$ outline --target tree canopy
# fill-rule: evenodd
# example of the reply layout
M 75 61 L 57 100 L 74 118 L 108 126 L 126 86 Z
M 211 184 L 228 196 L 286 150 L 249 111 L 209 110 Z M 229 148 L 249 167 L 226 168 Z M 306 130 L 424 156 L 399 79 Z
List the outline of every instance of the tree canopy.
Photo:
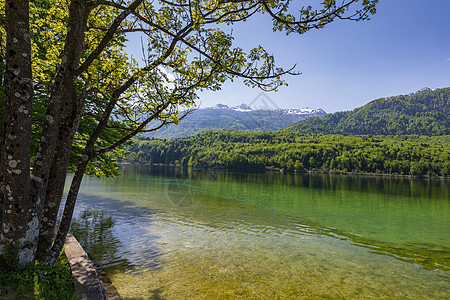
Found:
M 129 153 L 125 156 L 125 160 L 130 163 L 175 165 L 197 167 L 237 169 L 246 170 L 279 170 L 305 172 L 312 171 L 321 172 L 406 175 L 419 175 L 448 176 L 450 172 L 450 136 L 429 137 L 425 136 L 366 136 L 318 135 L 303 134 L 289 131 L 267 132 L 249 132 L 233 130 L 206 130 L 195 136 L 173 140 L 167 140 L 140 138 L 133 145 L 128 147 Z
M 2 0 L 0 4 L 2 93 L 2 153 L 0 161 L 0 257 L 9 252 L 16 253 L 19 264 L 34 259 L 53 262 L 61 250 L 70 224 L 73 210 L 83 174 L 114 175 L 114 161 L 110 153 L 120 157 L 120 146 L 138 133 L 180 121 L 179 110 L 194 106 L 197 92 L 205 89 L 218 91 L 225 81 L 240 77 L 247 85 L 273 91 L 283 84 L 282 75 L 297 73 L 293 68 L 283 69 L 276 65 L 274 57 L 258 44 L 247 53 L 234 44 L 229 25 L 249 20 L 256 14 L 265 14 L 273 21 L 273 30 L 293 34 L 321 28 L 336 19 L 353 20 L 365 20 L 374 13 L 377 0 L 324 0 L 315 7 L 305 5 L 300 1 L 264 0 L 220 0 L 216 1 L 156 0 L 75 0 L 67 1 L 45 0 Z M 125 51 L 125 42 L 129 33 L 142 34 L 143 62 L 130 59 Z M 74 171 L 60 225 L 56 228 L 58 211 L 68 170 Z M 161 122 L 154 128 L 147 127 L 153 119 Z

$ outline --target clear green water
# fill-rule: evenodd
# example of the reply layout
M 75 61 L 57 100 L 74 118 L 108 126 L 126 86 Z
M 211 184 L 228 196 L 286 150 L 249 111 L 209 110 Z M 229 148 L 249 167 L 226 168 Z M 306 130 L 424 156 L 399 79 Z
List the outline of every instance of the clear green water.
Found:
M 95 261 L 100 263 L 124 299 L 381 299 L 450 299 L 450 181 L 417 179 L 264 173 L 196 172 L 189 170 L 128 165 L 123 167 L 124 176 L 114 179 L 85 178 L 79 198 L 73 231 Z

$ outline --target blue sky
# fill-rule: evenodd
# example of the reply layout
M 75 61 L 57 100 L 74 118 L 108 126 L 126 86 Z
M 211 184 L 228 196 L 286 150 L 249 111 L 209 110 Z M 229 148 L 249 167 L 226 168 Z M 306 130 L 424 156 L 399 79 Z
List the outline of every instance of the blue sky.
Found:
M 278 107 L 293 108 L 321 108 L 328 112 L 333 112 L 353 109 L 378 98 L 410 93 L 424 87 L 437 88 L 450 86 L 450 0 L 380 0 L 377 9 L 377 14 L 366 22 L 337 21 L 322 29 L 308 32 L 302 35 L 294 34 L 287 36 L 283 33 L 271 31 L 271 21 L 265 16 L 257 17 L 237 26 L 233 29 L 236 45 L 246 50 L 261 44 L 273 55 L 280 66 L 287 67 L 297 64 L 296 70 L 303 74 L 296 76 L 289 76 L 285 78 L 289 86 L 281 87 L 279 91 L 267 94 Z M 224 85 L 221 91 L 200 93 L 199 103 L 203 107 L 212 106 L 218 103 L 233 105 L 252 102 L 260 94 L 260 90 L 247 87 L 238 81 Z
M 378 98 L 403 94 L 418 90 L 424 87 L 437 88 L 450 86 L 450 0 L 380 0 L 377 11 L 370 21 L 360 22 L 338 21 L 322 29 L 308 32 L 303 35 L 286 35 L 279 32 L 272 34 L 270 20 L 263 18 L 246 22 L 234 30 L 237 45 L 249 46 L 261 44 L 275 56 L 281 66 L 290 66 L 297 63 L 297 68 L 302 74 L 298 76 L 285 78 L 289 86 L 268 95 L 278 107 L 299 108 L 306 107 L 321 108 L 328 112 L 332 112 L 353 109 Z M 214 105 L 218 103 L 233 105 L 250 102 L 259 95 L 260 90 L 248 88 L 238 81 L 225 85 L 222 91 L 201 93 L 201 107 Z

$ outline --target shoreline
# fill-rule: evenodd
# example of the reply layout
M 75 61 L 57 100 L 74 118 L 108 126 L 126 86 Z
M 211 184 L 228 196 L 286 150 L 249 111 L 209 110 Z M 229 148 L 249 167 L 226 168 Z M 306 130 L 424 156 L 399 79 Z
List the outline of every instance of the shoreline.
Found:
M 200 170 L 205 171 L 209 171 L 214 170 L 219 171 L 234 172 L 257 173 L 267 172 L 285 174 L 306 174 L 329 175 L 361 176 L 372 177 L 396 178 L 419 179 L 424 179 L 443 180 L 445 181 L 450 179 L 450 174 L 445 176 L 431 175 L 426 174 L 424 175 L 406 175 L 400 174 L 380 173 L 350 172 L 334 170 L 329 171 L 315 170 L 300 171 L 298 170 L 288 170 L 267 168 L 263 169 L 231 169 L 214 167 L 196 166 L 184 166 L 169 164 L 152 164 L 130 163 L 122 162 L 118 165 L 127 165 L 150 166 L 164 167 L 183 168 L 191 168 L 197 172 Z
M 122 299 L 117 290 L 107 277 L 105 272 L 101 268 L 97 268 L 93 262 L 90 259 L 85 251 L 77 240 L 75 236 L 70 233 L 66 236 L 65 249 L 65 254 L 68 260 L 69 261 L 75 288 L 80 299 L 95 300 L 103 300 L 107 299 L 114 300 L 120 300 Z

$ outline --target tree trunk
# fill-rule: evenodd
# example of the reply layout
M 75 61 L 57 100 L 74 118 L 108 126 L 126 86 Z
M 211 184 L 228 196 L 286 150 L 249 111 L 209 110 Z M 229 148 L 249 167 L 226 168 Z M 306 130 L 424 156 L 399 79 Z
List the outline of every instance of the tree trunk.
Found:
M 76 171 L 72 180 L 68 195 L 67 196 L 64 210 L 60 225 L 56 236 L 54 244 L 50 251 L 47 251 L 45 260 L 51 263 L 54 262 L 57 256 L 61 251 L 66 237 L 69 230 L 77 197 L 83 176 L 89 162 L 93 155 L 92 154 L 96 141 L 105 127 L 113 109 L 118 99 L 118 95 L 114 93 L 111 100 L 108 103 L 101 120 L 87 142 L 81 158 L 78 164 Z
M 52 124 L 44 126 L 40 145 L 47 143 L 48 147 L 54 147 L 47 150 L 48 159 L 45 164 L 41 162 L 44 167 L 40 173 L 48 180 L 41 190 L 45 198 L 40 226 L 40 231 L 38 249 L 36 256 L 37 260 L 46 261 L 53 242 L 57 220 L 58 212 L 60 205 L 64 187 L 73 139 L 80 122 L 82 106 L 81 99 L 77 98 L 76 75 L 76 71 L 79 66 L 85 35 L 86 26 L 89 10 L 85 0 L 82 1 L 72 1 L 69 10 L 69 22 L 68 26 L 69 30 L 67 36 L 61 64 L 58 74 L 60 80 L 55 83 L 54 90 L 50 101 L 55 103 L 60 101 L 60 105 L 54 107 L 52 112 L 47 111 L 47 116 L 51 116 L 50 121 L 57 119 L 58 123 L 57 131 L 52 131 Z M 50 146 L 48 142 L 50 136 L 53 142 Z M 59 111 L 55 110 L 59 107 Z
M 60 225 L 55 240 L 54 244 L 50 251 L 48 251 L 45 260 L 50 263 L 53 263 L 61 252 L 65 242 L 65 239 L 70 228 L 71 223 L 77 197 L 84 173 L 89 162 L 89 155 L 84 154 L 78 165 L 70 186 L 69 192 L 67 196 L 64 210 Z
M 3 145 L 0 162 L 1 185 L 0 187 L 3 198 L 3 214 L 0 226 L 0 255 L 5 254 L 5 251 L 18 251 L 18 262 L 22 264 L 29 261 L 33 261 L 35 252 L 38 233 L 39 217 L 34 210 L 31 196 L 30 159 L 30 145 L 32 116 L 33 86 L 31 66 L 31 45 L 29 25 L 29 2 L 25 0 L 8 0 L 5 5 L 6 17 L 6 68 L 4 85 L 5 91 L 3 117 Z

